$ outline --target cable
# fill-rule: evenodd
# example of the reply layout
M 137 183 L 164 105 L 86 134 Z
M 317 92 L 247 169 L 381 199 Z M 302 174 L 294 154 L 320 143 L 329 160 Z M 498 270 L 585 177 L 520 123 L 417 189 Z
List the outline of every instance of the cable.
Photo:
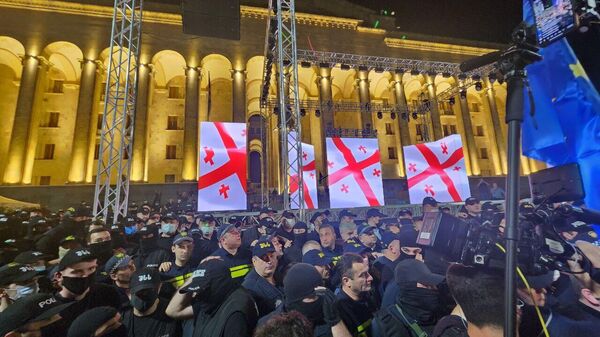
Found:
M 516 268 L 516 269 L 519 276 L 525 285 L 529 293 L 535 308 L 537 315 L 542 327 L 544 334 L 546 337 L 550 337 L 547 327 L 540 310 L 536 302 L 533 298 L 533 291 L 530 287 L 529 282 L 528 284 L 527 280 L 519 267 Z M 505 249 L 501 244 L 497 243 L 496 244 L 496 245 L 502 252 L 506 254 L 506 250 Z

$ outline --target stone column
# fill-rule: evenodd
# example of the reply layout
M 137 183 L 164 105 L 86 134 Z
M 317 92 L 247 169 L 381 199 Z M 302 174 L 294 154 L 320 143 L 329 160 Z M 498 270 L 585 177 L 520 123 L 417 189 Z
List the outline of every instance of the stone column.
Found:
M 138 68 L 138 87 L 136 103 L 135 118 L 133 142 L 131 170 L 131 181 L 139 182 L 144 181 L 146 145 L 147 141 L 146 136 L 147 122 L 148 100 L 149 87 L 151 75 L 151 70 L 149 64 L 141 64 Z
M 396 120 L 394 120 L 394 125 L 396 142 L 395 143 L 398 150 L 398 174 L 403 177 L 406 176 L 403 151 L 403 146 L 411 145 L 408 124 L 408 120 L 402 118 L 404 112 L 409 119 L 411 114 L 408 112 L 408 108 L 402 80 L 402 74 L 393 74 L 393 80 L 391 84 L 391 88 L 393 92 L 397 108 L 396 113 Z
M 463 131 L 463 146 L 466 150 L 464 152 L 467 169 L 470 169 L 471 174 L 476 175 L 481 174 L 478 159 L 478 154 L 472 126 L 470 113 L 468 105 L 466 90 L 464 96 L 459 93 L 455 98 L 455 102 L 458 102 L 458 109 L 455 109 L 456 113 L 460 113 L 460 118 L 457 118 L 458 123 L 462 124 Z M 459 83 L 458 79 L 454 77 L 455 81 Z M 460 85 L 462 88 L 462 83 Z
M 75 125 L 75 129 L 71 155 L 71 163 L 68 178 L 68 182 L 73 183 L 81 183 L 85 182 L 86 172 L 89 135 L 90 119 L 94 117 L 92 115 L 94 100 L 94 94 L 97 65 L 95 60 L 84 59 L 81 65 L 82 69 L 80 81 L 80 87 Z
M 187 67 L 186 72 L 186 86 L 185 109 L 184 134 L 183 154 L 182 173 L 182 181 L 194 181 L 198 179 L 197 171 L 198 137 L 199 89 L 200 69 L 197 67 Z
M 485 77 L 484 79 L 486 95 L 490 113 L 491 113 L 491 119 L 494 130 L 495 138 L 495 145 L 499 154 L 501 165 L 502 173 L 507 175 L 507 164 L 506 147 L 503 134 L 502 129 L 495 98 L 495 92 L 492 84 L 488 77 Z
M 425 77 L 428 96 L 430 103 L 430 113 L 432 124 L 434 140 L 438 140 L 443 138 L 440 115 L 438 105 L 436 89 L 434 82 L 434 76 L 425 73 L 424 77 Z
M 244 123 L 246 120 L 246 100 L 245 96 L 246 86 L 246 70 L 235 70 L 235 69 L 231 71 L 233 91 L 233 122 L 240 123 Z
M 98 61 L 97 66 L 94 92 L 92 102 L 92 108 L 91 117 L 89 121 L 88 144 L 87 158 L 86 177 L 85 179 L 86 183 L 93 183 L 93 177 L 97 171 L 97 164 L 94 157 L 96 145 L 101 133 L 101 125 L 99 125 L 98 121 L 100 113 L 103 113 L 104 105 L 102 101 L 102 105 L 100 99 L 106 88 L 103 82 L 106 70 L 103 63 L 99 62 Z
M 359 97 L 362 108 L 361 109 L 361 124 L 363 129 L 367 129 L 367 124 L 370 124 L 370 128 L 373 130 L 374 126 L 371 109 L 366 106 L 370 106 L 370 94 L 369 87 L 368 70 L 359 70 L 357 73 L 357 81 L 359 93 Z
M 28 138 L 29 138 L 29 129 L 32 118 L 37 79 L 40 62 L 39 58 L 31 55 L 25 55 L 23 61 L 23 66 L 18 97 L 7 158 L 7 162 L 4 174 L 3 181 L 6 184 L 16 184 L 21 183 L 23 176 Z
M 327 176 L 327 170 L 324 164 L 326 161 L 326 129 L 334 127 L 334 115 L 331 78 L 331 68 L 319 68 L 319 73 L 317 77 L 317 84 L 319 88 L 319 99 L 321 107 L 321 114 L 320 118 L 315 117 L 318 121 L 319 126 L 317 139 L 313 140 L 313 144 L 319 146 L 315 146 L 316 160 L 316 165 L 317 169 L 323 176 Z M 321 184 L 326 186 L 326 179 L 322 179 Z

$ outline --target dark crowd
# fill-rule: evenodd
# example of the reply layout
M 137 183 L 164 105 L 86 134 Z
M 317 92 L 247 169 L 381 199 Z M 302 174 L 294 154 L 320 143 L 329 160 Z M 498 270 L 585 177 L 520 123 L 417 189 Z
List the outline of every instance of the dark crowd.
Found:
M 439 212 L 478 227 L 490 218 L 484 214 L 502 214 L 502 203 L 467 199 L 463 205 L 441 205 L 429 196 L 417 207 L 391 210 L 369 209 L 360 218 L 350 210 L 315 211 L 302 223 L 293 212 L 264 208 L 250 215 L 219 217 L 194 211 L 193 200 L 166 203 L 146 202 L 131 205 L 129 217 L 113 220 L 92 219 L 90 206 L 84 203 L 53 213 L 40 209 L 11 211 L 0 215 L 0 336 L 87 337 L 97 336 L 120 337 L 282 336 L 403 336 L 412 337 L 503 336 L 504 312 L 504 271 L 493 268 L 482 268 L 456 263 L 437 251 L 417 243 L 423 219 L 419 214 Z M 556 230 L 576 252 L 563 267 L 526 276 L 517 282 L 519 336 L 600 336 L 600 252 L 596 234 L 589 226 L 568 222 Z M 502 237 L 504 218 L 493 215 L 495 236 Z

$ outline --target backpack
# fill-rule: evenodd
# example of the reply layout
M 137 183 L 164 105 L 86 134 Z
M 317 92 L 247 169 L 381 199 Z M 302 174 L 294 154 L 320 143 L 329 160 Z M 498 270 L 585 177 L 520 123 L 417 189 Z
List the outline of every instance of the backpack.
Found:
M 406 315 L 398 304 L 394 304 L 382 309 L 375 314 L 372 327 L 373 336 L 378 337 L 428 337 L 428 335 L 418 324 L 415 320 Z

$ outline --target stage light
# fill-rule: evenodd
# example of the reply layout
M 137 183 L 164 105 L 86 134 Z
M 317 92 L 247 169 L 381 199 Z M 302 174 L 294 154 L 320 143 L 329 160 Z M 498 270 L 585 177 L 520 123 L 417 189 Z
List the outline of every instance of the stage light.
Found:
M 320 68 L 328 68 L 330 67 L 329 63 L 324 62 L 320 62 L 319 65 Z
M 382 67 L 375 67 L 374 70 L 376 73 L 382 73 L 384 72 L 384 68 Z
M 415 121 L 418 117 L 418 114 L 415 112 L 412 113 L 412 117 Z
M 402 75 L 403 74 L 405 73 L 405 70 L 401 68 L 397 68 L 396 70 L 395 68 L 395 73 L 398 74 Z
M 300 65 L 301 65 L 302 68 L 309 68 L 311 67 L 311 63 L 306 61 L 301 61 Z
M 463 73 L 462 73 L 458 75 L 458 79 L 461 80 L 465 80 L 467 77 L 467 75 Z
M 316 109 L 315 111 L 315 115 L 316 117 L 320 117 L 321 115 L 321 113 L 319 109 Z
M 361 71 L 368 71 L 368 67 L 366 66 L 361 65 L 361 66 L 358 67 L 358 70 Z
M 273 111 L 275 115 L 279 115 L 280 111 L 279 107 L 275 107 Z
M 450 97 L 448 101 L 450 105 L 454 105 L 455 103 L 455 99 L 454 97 Z
M 442 73 L 442 76 L 445 78 L 450 78 L 451 76 L 451 74 L 447 72 L 443 72 L 445 73 Z
M 300 113 L 301 117 L 304 117 L 306 114 L 306 109 L 302 108 L 301 110 L 300 108 Z
M 383 118 L 383 114 L 382 111 L 378 111 L 377 113 L 377 117 L 378 119 L 382 119 Z
M 481 81 L 480 83 L 479 81 L 475 83 L 475 88 L 477 91 L 481 91 L 483 87 Z
M 492 74 L 494 73 L 488 75 L 489 80 L 492 84 L 497 80 L 496 75 L 497 74 Z
M 412 71 L 410 72 L 412 76 L 416 76 L 420 75 L 420 71 L 415 69 L 412 69 L 414 70 L 410 70 Z
M 474 81 L 479 81 L 481 80 L 481 76 L 479 75 L 473 75 L 472 78 Z
M 393 120 L 397 119 L 396 118 L 396 114 L 397 113 L 393 112 L 390 114 L 390 118 Z
M 460 96 L 462 99 L 466 99 L 467 98 L 467 94 L 466 90 L 462 89 L 460 91 Z
M 341 70 L 349 70 L 351 69 L 350 65 L 345 64 L 341 64 L 340 66 Z

